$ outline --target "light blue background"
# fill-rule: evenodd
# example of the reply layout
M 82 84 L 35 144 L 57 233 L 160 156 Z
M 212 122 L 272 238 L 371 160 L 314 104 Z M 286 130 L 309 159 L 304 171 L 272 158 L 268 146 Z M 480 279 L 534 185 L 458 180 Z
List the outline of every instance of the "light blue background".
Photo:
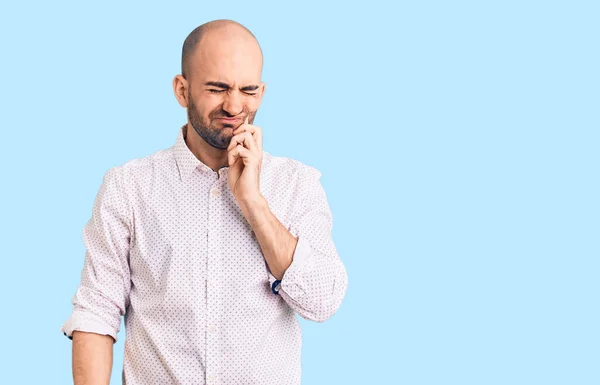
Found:
M 318 168 L 333 212 L 333 238 L 350 277 L 347 295 L 338 313 L 322 324 L 303 321 L 303 384 L 600 384 L 599 285 L 599 182 L 599 2 L 543 1 L 296 2 L 292 4 L 244 2 L 95 2 L 4 2 L 0 7 L 1 249 L 0 281 L 2 338 L 0 384 L 66 384 L 71 382 L 71 342 L 59 330 L 70 314 L 85 254 L 81 233 L 106 169 L 171 146 L 186 115 L 173 96 L 171 81 L 180 69 L 180 49 L 186 35 L 199 24 L 217 18 L 231 18 L 248 26 L 259 39 L 266 57 L 263 77 L 268 89 L 255 123 L 264 129 L 264 148 L 272 154 L 291 157 Z M 124 337 L 115 345 L 112 384 L 120 383 Z

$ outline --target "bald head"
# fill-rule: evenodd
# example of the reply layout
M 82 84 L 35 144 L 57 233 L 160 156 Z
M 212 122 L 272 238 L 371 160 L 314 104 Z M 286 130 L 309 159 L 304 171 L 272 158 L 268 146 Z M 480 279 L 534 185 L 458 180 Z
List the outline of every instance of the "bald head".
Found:
M 236 22 L 229 20 L 216 20 L 204 24 L 194 29 L 185 40 L 182 52 L 182 72 L 173 78 L 173 87 L 175 95 L 180 105 L 187 109 L 188 121 L 191 142 L 201 143 L 222 151 L 218 157 L 226 157 L 226 150 L 233 136 L 233 131 L 245 121 L 251 125 L 260 106 L 266 85 L 261 81 L 263 61 L 262 51 L 255 37 L 247 28 Z
M 257 40 L 250 30 L 241 24 L 232 20 L 222 19 L 220 20 L 214 20 L 203 24 L 194 29 L 187 37 L 184 42 L 182 50 L 181 69 L 184 78 L 189 78 L 190 74 L 202 55 L 197 55 L 198 51 L 203 50 L 210 55 L 215 46 L 221 46 L 225 45 L 231 49 L 235 49 L 240 44 L 253 46 L 258 49 L 260 56 L 262 72 L 262 50 Z

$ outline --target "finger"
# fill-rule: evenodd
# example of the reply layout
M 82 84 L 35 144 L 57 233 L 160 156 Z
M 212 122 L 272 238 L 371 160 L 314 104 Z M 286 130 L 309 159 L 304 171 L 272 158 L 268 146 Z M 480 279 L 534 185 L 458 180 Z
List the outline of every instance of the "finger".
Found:
M 232 133 L 235 135 L 245 131 L 246 131 L 251 133 L 253 137 L 257 144 L 257 146 L 262 152 L 262 130 L 259 126 L 249 125 L 242 125 Z
M 259 127 L 258 126 L 255 130 L 255 131 L 253 134 L 254 137 L 258 147 L 261 152 L 262 150 L 262 129 Z
M 232 132 L 234 136 L 235 135 L 246 131 L 251 133 L 253 135 L 256 130 L 256 126 L 251 125 L 247 124 L 242 124 Z
M 245 130 L 249 127 L 253 127 L 253 126 L 249 124 L 249 115 L 247 115 L 243 123 L 238 126 L 233 132 L 234 135 Z
M 252 134 L 248 130 L 240 133 L 233 136 L 227 149 L 229 151 L 239 144 L 243 146 L 253 152 L 257 151 L 257 144 Z
M 240 145 L 237 145 L 233 150 L 228 153 L 228 162 L 229 166 L 232 166 L 237 160 L 241 160 L 246 164 L 249 162 L 252 155 L 251 151 L 244 147 Z
M 250 131 L 243 131 L 234 136 L 236 144 L 240 144 L 252 151 L 256 151 L 258 147 L 254 137 Z
M 260 127 L 252 125 L 248 123 L 249 116 L 247 116 L 244 122 L 237 128 L 233 131 L 233 135 L 239 134 L 241 132 L 247 131 L 251 132 L 257 144 L 257 146 L 262 152 L 262 130 Z

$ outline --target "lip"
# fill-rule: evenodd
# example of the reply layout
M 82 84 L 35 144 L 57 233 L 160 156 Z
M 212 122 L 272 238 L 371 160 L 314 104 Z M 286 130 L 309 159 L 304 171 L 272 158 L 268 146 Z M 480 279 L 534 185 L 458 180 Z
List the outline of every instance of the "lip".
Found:
M 241 122 L 241 119 L 237 118 L 219 118 L 217 119 L 228 123 L 232 123 Z

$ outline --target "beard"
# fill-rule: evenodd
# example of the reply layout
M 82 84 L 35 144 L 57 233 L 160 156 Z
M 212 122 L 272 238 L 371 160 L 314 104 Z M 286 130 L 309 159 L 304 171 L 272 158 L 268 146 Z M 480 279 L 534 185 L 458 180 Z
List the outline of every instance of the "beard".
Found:
M 231 134 L 237 127 L 231 124 L 223 123 L 222 128 L 214 127 L 214 123 L 211 126 L 210 122 L 215 122 L 217 118 L 232 116 L 220 108 L 216 109 L 209 114 L 209 120 L 207 123 L 200 113 L 199 113 L 191 96 L 191 93 L 188 93 L 188 99 L 189 101 L 187 110 L 188 120 L 196 132 L 206 143 L 215 148 L 223 150 L 228 148 L 233 135 Z M 248 120 L 251 125 L 257 112 L 252 113 L 248 113 Z M 228 128 L 231 128 L 231 132 L 229 132 Z

